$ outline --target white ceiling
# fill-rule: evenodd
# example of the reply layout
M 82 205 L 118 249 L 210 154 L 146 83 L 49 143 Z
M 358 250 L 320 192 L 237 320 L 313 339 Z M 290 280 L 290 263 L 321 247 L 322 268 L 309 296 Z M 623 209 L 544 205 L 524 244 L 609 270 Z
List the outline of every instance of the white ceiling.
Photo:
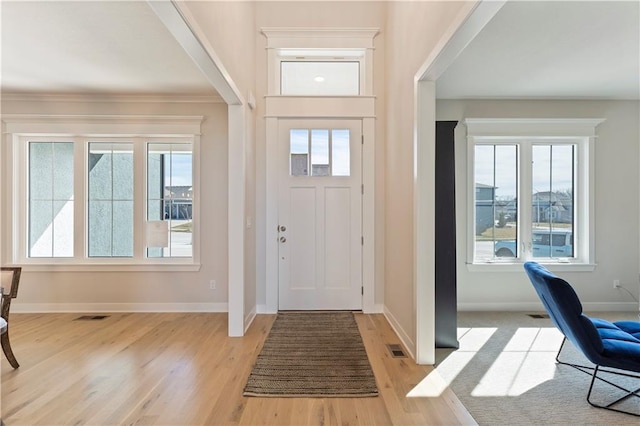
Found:
M 143 1 L 98 1 L 76 2 L 45 1 L 41 2 L 10 2 L 2 0 L 1 52 L 2 56 L 2 93 L 21 93 L 76 94 L 95 93 L 131 95 L 181 95 L 216 96 L 216 91 L 147 4 Z
M 640 99 L 640 1 L 621 2 L 559 1 L 509 1 L 487 25 L 436 82 L 437 97 L 451 99 L 470 98 Z M 2 93 L 28 92 L 76 94 L 89 93 L 144 95 L 150 94 L 211 96 L 217 94 L 212 86 L 144 1 L 30 2 L 11 2 L 2 0 L 1 52 L 2 56 Z
M 441 99 L 527 99 L 640 99 L 640 1 L 604 1 L 508 1 L 436 82 L 437 97 Z

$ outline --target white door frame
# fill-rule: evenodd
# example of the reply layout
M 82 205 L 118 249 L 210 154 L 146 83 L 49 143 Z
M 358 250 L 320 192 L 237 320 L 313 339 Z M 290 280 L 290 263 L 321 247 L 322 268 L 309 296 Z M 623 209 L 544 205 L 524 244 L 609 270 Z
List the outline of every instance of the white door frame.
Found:
M 364 242 L 362 256 L 362 265 L 363 293 L 362 308 L 364 313 L 372 313 L 381 311 L 375 306 L 375 229 L 374 225 L 375 189 L 375 119 L 374 110 L 375 98 L 362 96 L 356 97 L 320 98 L 320 103 L 317 99 L 302 97 L 270 96 L 266 98 L 266 146 L 265 150 L 266 162 L 266 246 L 265 250 L 266 272 L 266 313 L 276 313 L 278 309 L 278 289 L 279 285 L 278 274 L 279 265 L 278 258 L 278 173 L 279 169 L 278 158 L 278 128 L 279 120 L 300 118 L 311 119 L 361 119 L 363 140 L 362 161 L 362 182 L 364 186 L 362 201 L 362 225 Z
M 414 295 L 416 314 L 416 363 L 421 364 L 435 364 L 435 247 L 433 242 L 435 233 L 435 176 L 433 172 L 435 163 L 436 81 L 507 1 L 503 0 L 488 1 L 479 0 L 466 3 L 415 76 L 415 132 L 414 155 L 415 161 L 414 216 Z
M 246 178 L 245 161 L 247 126 L 251 121 L 248 117 L 248 111 L 244 99 L 194 17 L 186 7 L 179 2 L 169 1 L 148 1 L 149 5 L 170 32 L 205 75 L 228 106 L 228 190 L 228 336 L 243 336 L 251 320 L 251 312 L 245 314 L 245 279 L 244 275 L 245 263 L 245 192 Z

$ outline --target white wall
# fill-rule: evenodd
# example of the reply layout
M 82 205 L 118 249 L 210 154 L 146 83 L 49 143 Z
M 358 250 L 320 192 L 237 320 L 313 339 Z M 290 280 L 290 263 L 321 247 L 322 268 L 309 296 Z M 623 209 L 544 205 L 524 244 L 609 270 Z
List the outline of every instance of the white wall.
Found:
M 612 289 L 612 280 L 617 279 L 638 298 L 639 256 L 639 172 L 640 138 L 639 103 L 632 101 L 512 101 L 478 100 L 468 101 L 438 100 L 436 106 L 437 120 L 461 120 L 468 118 L 606 118 L 598 127 L 595 150 L 595 259 L 597 266 L 593 272 L 557 272 L 573 284 L 586 310 L 637 309 L 638 305 L 625 291 Z M 466 224 L 467 201 L 466 128 L 461 122 L 456 128 L 456 193 L 458 304 L 460 310 L 530 310 L 542 307 L 524 272 L 509 273 L 470 272 L 465 265 L 467 237 Z
M 13 304 L 13 311 L 28 310 L 66 310 L 75 311 L 124 310 L 210 310 L 225 311 L 227 307 L 227 194 L 227 106 L 222 103 L 188 103 L 162 102 L 154 103 L 118 102 L 23 102 L 2 100 L 2 114 L 96 114 L 163 115 L 201 115 L 205 117 L 202 125 L 200 169 L 201 201 L 201 270 L 196 272 L 23 272 L 19 296 Z M 3 238 L 2 264 L 10 263 L 9 238 Z M 2 217 L 6 219 L 10 204 L 6 198 L 6 188 L 3 186 Z M 209 290 L 210 279 L 217 279 L 217 290 Z M 3 232 L 7 229 L 3 223 Z
M 415 233 L 413 227 L 414 148 L 415 124 L 415 78 L 416 74 L 463 6 L 464 2 L 399 2 L 388 2 L 385 38 L 385 77 L 386 115 L 382 118 L 386 121 L 385 172 L 385 278 L 384 299 L 386 315 L 411 352 L 415 350 L 416 322 L 413 252 Z
M 255 93 L 256 75 L 262 71 L 256 68 L 255 57 L 255 2 L 245 1 L 182 1 L 181 4 L 189 13 L 222 63 L 245 105 L 250 95 Z M 244 323 L 249 325 L 255 313 L 256 301 L 256 248 L 256 191 L 255 168 L 256 164 L 255 125 L 255 112 L 246 106 L 244 112 L 244 141 L 230 139 L 229 143 L 244 143 L 245 156 L 244 161 L 245 178 L 244 196 L 245 212 L 242 221 L 245 225 L 244 232 L 244 258 L 242 304 Z

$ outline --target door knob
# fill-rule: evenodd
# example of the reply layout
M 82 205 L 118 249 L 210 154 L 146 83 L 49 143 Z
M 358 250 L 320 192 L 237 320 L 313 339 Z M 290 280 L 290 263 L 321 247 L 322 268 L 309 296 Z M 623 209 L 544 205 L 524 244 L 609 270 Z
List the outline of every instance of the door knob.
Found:
M 283 237 L 280 237 L 280 242 L 284 243 L 285 241 L 286 243 L 286 239 L 283 235 Z
M 284 226 L 280 226 L 279 230 L 282 232 L 286 231 L 286 227 Z

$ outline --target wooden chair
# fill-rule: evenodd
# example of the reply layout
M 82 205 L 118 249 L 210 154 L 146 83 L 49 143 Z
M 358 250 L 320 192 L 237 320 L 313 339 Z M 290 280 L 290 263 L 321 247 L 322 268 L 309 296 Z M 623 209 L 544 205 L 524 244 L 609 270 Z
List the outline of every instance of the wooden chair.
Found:
M 0 315 L 7 325 L 5 330 L 0 336 L 0 341 L 4 354 L 11 365 L 14 369 L 19 367 L 19 364 L 16 359 L 11 348 L 9 337 L 9 315 L 11 300 L 17 296 L 17 295 L 21 272 L 21 267 L 0 267 L 0 287 L 2 287 L 2 300 L 0 310 Z

